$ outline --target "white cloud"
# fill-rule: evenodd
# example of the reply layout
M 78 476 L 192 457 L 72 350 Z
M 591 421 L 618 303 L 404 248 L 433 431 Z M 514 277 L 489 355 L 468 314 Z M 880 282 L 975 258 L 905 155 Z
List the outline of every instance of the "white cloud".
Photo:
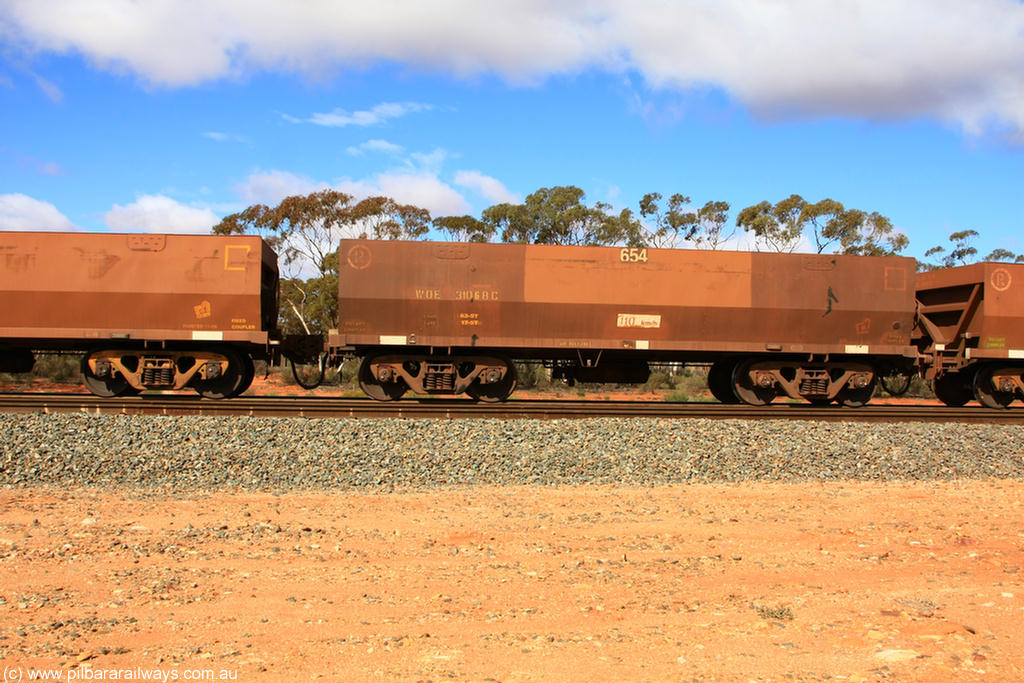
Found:
M 103 68 L 133 72 L 153 84 L 172 86 L 191 85 L 256 69 L 274 69 L 320 76 L 342 65 L 364 66 L 374 60 L 405 62 L 467 75 L 495 71 L 523 80 L 545 75 L 553 68 L 561 70 L 583 66 L 597 49 L 592 35 L 597 14 L 585 0 L 561 2 L 556 10 L 541 2 L 481 3 L 470 0 L 445 0 L 441 3 L 410 3 L 403 0 L 379 0 L 373 3 L 308 2 L 288 4 L 270 0 L 183 0 L 179 2 L 128 2 L 124 0 L 46 0 L 5 0 L 0 16 L 12 37 L 30 49 L 80 53 Z
M 405 149 L 401 146 L 381 139 L 372 139 L 355 146 L 351 146 L 346 149 L 347 153 L 354 156 L 359 156 L 367 152 L 374 152 L 395 155 L 402 153 Z
M 370 179 L 358 180 L 345 179 L 335 183 L 334 187 L 359 199 L 371 196 L 387 196 L 400 203 L 412 205 L 427 209 L 435 216 L 464 214 L 471 210 L 471 206 L 461 194 L 434 174 L 427 172 L 407 172 L 398 171 L 379 174 Z
M 494 203 L 518 203 L 522 200 L 517 194 L 510 191 L 498 180 L 474 170 L 464 170 L 456 172 L 454 180 L 455 184 L 473 190 Z
M 226 142 L 247 143 L 248 139 L 243 136 L 231 133 L 216 131 L 208 131 L 201 134 L 206 138 L 217 142 L 228 143 Z
M 399 170 L 377 174 L 364 179 L 341 178 L 329 183 L 280 170 L 256 171 L 234 188 L 246 204 L 262 203 L 272 207 L 288 196 L 303 195 L 326 189 L 334 189 L 351 195 L 358 200 L 373 196 L 387 196 L 400 203 L 413 205 L 427 209 L 435 216 L 467 213 L 472 208 L 467 200 L 454 188 L 433 172 Z
M 409 114 L 431 109 L 430 105 L 412 102 L 398 103 L 391 103 L 385 102 L 374 106 L 369 110 L 364 110 L 349 112 L 342 109 L 337 109 L 327 113 L 314 113 L 307 120 L 285 115 L 284 118 L 294 123 L 304 122 L 327 127 L 365 126 L 372 126 L 381 124 L 391 119 L 398 118 Z
M 654 86 L 684 89 L 709 85 L 721 87 L 762 115 L 781 117 L 831 115 L 882 118 L 928 115 L 958 122 L 973 132 L 980 132 L 986 117 L 1024 129 L 1024 5 L 1014 0 L 975 0 L 968 5 L 956 0 L 876 0 L 851 3 L 816 0 L 790 0 L 785 3 L 751 3 L 733 0 L 707 5 L 698 12 L 688 2 L 662 6 L 658 12 L 623 12 L 616 17 L 619 37 L 629 46 L 631 64 Z M 680 29 L 685 27 L 686 39 L 680 41 Z
M 46 176 L 59 176 L 64 174 L 64 170 L 58 162 L 50 161 L 44 161 L 31 156 L 23 155 L 17 155 L 18 166 L 29 169 L 33 172 Z
M 428 209 L 434 216 L 445 215 L 462 214 L 471 210 L 471 206 L 459 192 L 433 174 L 427 173 L 385 173 L 378 176 L 377 180 L 385 196 L 389 196 L 400 202 Z
M 42 162 L 38 167 L 38 172 L 43 175 L 54 176 L 58 176 L 63 174 L 63 170 L 59 164 L 55 162 Z
M 436 174 L 440 170 L 444 163 L 451 155 L 448 151 L 441 148 L 436 148 L 428 153 L 411 153 L 407 161 L 407 165 L 412 168 L 417 168 L 425 172 Z
M 47 98 L 51 100 L 53 103 L 60 104 L 63 100 L 63 93 L 60 88 L 50 81 L 34 73 L 32 75 L 37 85 Z
M 212 227 L 218 223 L 220 219 L 211 209 L 190 207 L 163 195 L 143 195 L 136 202 L 123 206 L 115 204 L 113 208 L 105 214 L 104 221 L 112 230 L 126 232 L 183 233 L 200 234 L 209 233 Z
M 638 5 L 617 0 L 568 0 L 558 3 L 529 0 L 500 3 L 454 0 L 431 3 L 379 0 L 373 3 L 281 3 L 274 0 L 218 0 L 130 3 L 123 0 L 5 0 L 0 11 L 0 34 L 30 55 L 43 51 L 81 54 L 102 68 L 133 73 L 151 84 L 176 87 L 268 69 L 317 76 L 388 61 L 465 76 L 494 73 L 516 84 L 595 68 L 617 73 L 638 72 L 650 86 L 675 89 L 719 87 L 764 116 L 935 117 L 958 123 L 974 133 L 991 127 L 1024 136 L 1024 4 L 1016 0 L 793 0 L 753 3 L 748 0 L 703 0 L 653 1 Z M 387 103 L 366 111 L 335 110 L 306 119 L 324 125 L 370 125 L 410 112 L 409 104 Z
M 285 198 L 291 196 L 304 195 L 328 188 L 328 183 L 315 181 L 309 177 L 279 170 L 257 171 L 251 174 L 243 181 L 235 185 L 235 190 L 247 205 L 258 204 L 275 205 Z
M 38 200 L 23 194 L 0 194 L 0 230 L 41 231 L 72 231 L 79 229 L 51 203 Z

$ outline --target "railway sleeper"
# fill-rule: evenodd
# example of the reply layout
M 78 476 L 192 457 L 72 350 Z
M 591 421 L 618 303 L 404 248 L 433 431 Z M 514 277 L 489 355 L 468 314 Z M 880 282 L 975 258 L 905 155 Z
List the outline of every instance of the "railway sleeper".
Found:
M 798 365 L 791 362 L 776 360 L 746 362 L 738 366 L 737 393 L 741 398 L 753 396 L 756 402 L 763 402 L 764 397 L 782 393 L 791 398 L 816 403 L 826 403 L 837 400 L 847 405 L 856 406 L 862 405 L 869 400 L 877 378 L 876 370 L 866 363 L 848 362 L 831 362 L 809 365 Z M 743 392 L 742 387 L 747 387 L 753 391 Z
M 91 353 L 83 360 L 83 370 L 87 379 L 99 380 L 100 384 L 112 385 L 117 382 L 122 382 L 135 391 L 154 390 L 181 390 L 197 382 L 215 381 L 225 376 L 229 371 L 230 360 L 226 355 L 210 351 L 194 350 L 149 352 L 137 350 L 104 350 Z

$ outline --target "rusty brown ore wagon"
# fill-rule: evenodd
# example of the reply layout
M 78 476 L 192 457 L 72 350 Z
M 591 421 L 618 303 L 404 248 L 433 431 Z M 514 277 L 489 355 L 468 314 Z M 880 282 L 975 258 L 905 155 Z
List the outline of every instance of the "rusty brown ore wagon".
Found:
M 989 408 L 1003 408 L 1024 395 L 1024 264 L 980 263 L 966 266 L 921 273 L 917 277 L 917 296 L 919 303 L 920 350 L 922 374 L 933 381 L 936 396 L 947 405 L 960 406 L 975 398 Z
M 218 398 L 241 394 L 253 379 L 253 360 L 273 357 L 277 340 L 278 271 L 276 254 L 259 237 L 132 234 L 0 232 L 0 371 L 28 371 L 34 363 L 34 351 L 85 351 L 81 367 L 86 385 L 95 395 L 114 396 L 150 389 L 194 389 L 204 396 Z
M 652 362 L 711 363 L 709 386 L 722 401 L 766 404 L 781 394 L 810 401 L 860 405 L 868 401 L 880 375 L 912 372 L 918 352 L 911 342 L 915 321 L 915 261 L 909 258 L 727 252 L 660 249 L 344 240 L 339 251 L 339 325 L 327 342 L 333 356 L 352 354 L 362 357 L 358 378 L 367 394 L 378 400 L 396 399 L 409 389 L 418 393 L 465 393 L 482 400 L 505 400 L 517 385 L 513 359 L 543 361 L 555 376 L 569 381 L 644 382 Z

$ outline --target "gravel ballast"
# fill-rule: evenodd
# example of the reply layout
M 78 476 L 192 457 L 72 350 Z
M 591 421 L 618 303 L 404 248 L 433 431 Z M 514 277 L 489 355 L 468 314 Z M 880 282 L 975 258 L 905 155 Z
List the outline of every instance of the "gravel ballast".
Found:
M 272 491 L 354 489 L 383 490 L 478 485 L 553 485 L 614 484 L 640 486 L 695 482 L 854 480 L 918 480 L 976 478 L 1021 478 L 1024 474 L 1024 426 L 914 423 L 877 424 L 687 419 L 469 420 L 264 418 L 179 416 L 106 416 L 71 414 L 4 414 L 0 416 L 0 486 L 123 487 L 162 490 L 203 490 L 236 489 Z

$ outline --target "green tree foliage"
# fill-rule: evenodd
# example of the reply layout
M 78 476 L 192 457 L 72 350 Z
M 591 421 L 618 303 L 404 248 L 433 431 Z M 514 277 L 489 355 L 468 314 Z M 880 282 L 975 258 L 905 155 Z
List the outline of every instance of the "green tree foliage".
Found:
M 468 215 L 456 216 L 440 217 L 433 220 L 433 226 L 447 236 L 450 240 L 458 242 L 489 242 L 495 233 L 495 226 L 486 223 Z
M 430 225 L 430 212 L 418 207 L 400 204 L 387 197 L 373 197 L 356 202 L 352 196 L 335 190 L 325 190 L 308 195 L 288 197 L 275 207 L 258 204 L 224 218 L 212 231 L 216 234 L 260 234 L 276 250 L 283 266 L 279 315 L 281 328 L 286 332 L 325 332 L 337 324 L 337 251 L 341 238 L 416 239 L 426 235 Z
M 411 205 L 400 204 L 389 198 L 377 196 L 364 199 L 353 207 L 354 221 L 352 225 L 355 234 L 345 235 L 367 239 L 388 240 L 419 239 L 426 237 L 432 222 L 429 210 Z
M 416 239 L 426 234 L 430 225 L 430 212 L 413 206 L 402 205 L 387 197 L 371 197 L 355 203 L 353 196 L 334 190 L 324 190 L 307 195 L 288 197 L 275 207 L 258 204 L 224 218 L 212 231 L 216 234 L 260 234 L 273 246 L 286 266 L 298 265 L 300 270 L 311 265 L 321 275 L 337 271 L 336 252 L 342 238 L 395 239 Z
M 1024 263 L 1024 254 L 1019 255 L 1002 248 L 997 248 L 984 258 L 983 261 Z
M 924 253 L 925 258 L 940 257 L 941 261 L 937 264 L 929 263 L 920 263 L 919 268 L 926 270 L 932 270 L 944 267 L 952 267 L 966 264 L 973 262 L 978 250 L 971 244 L 978 235 L 977 231 L 969 229 L 952 233 L 949 237 L 951 248 L 947 251 L 946 247 L 938 245 L 928 250 Z
M 671 195 L 666 206 L 663 210 L 660 205 L 662 198 L 661 193 L 648 193 L 639 201 L 640 216 L 653 222 L 654 228 L 648 231 L 646 242 L 651 246 L 658 248 L 669 248 L 678 247 L 682 241 L 691 240 L 697 229 L 697 216 L 695 212 L 686 210 L 691 202 L 690 198 L 678 193 Z
M 728 221 L 728 213 L 730 209 L 730 204 L 723 201 L 708 201 L 698 210 L 697 215 L 698 230 L 692 239 L 696 247 L 713 250 L 717 250 L 728 240 L 734 236 L 735 229 L 726 231 L 725 227 Z
M 527 197 L 523 204 L 502 203 L 490 207 L 482 213 L 483 223 L 504 242 L 571 245 L 604 245 L 621 244 L 631 246 L 644 246 L 643 233 L 640 224 L 627 208 L 617 214 L 612 214 L 610 205 L 599 202 L 590 207 L 584 204 L 584 191 L 574 186 L 560 186 L 551 188 L 542 188 Z
M 966 265 L 977 262 L 977 248 L 973 246 L 973 242 L 980 235 L 977 231 L 970 229 L 950 233 L 949 240 L 951 244 L 949 249 L 942 245 L 938 245 L 926 251 L 924 255 L 926 259 L 938 258 L 938 262 L 928 261 L 918 261 L 918 270 L 931 270 Z M 1010 251 L 1002 248 L 996 248 L 982 260 L 987 261 L 1010 262 L 1024 263 L 1024 254 L 1017 255 Z
M 1008 250 L 1001 248 L 997 248 L 984 258 L 985 261 L 1011 262 L 1018 258 L 1024 258 L 1024 257 L 1019 257 Z
M 830 198 L 812 203 L 795 194 L 773 205 L 766 201 L 740 211 L 736 224 L 755 234 L 759 241 L 774 252 L 792 252 L 799 244 L 801 237 L 806 235 L 820 254 L 829 249 L 843 254 L 890 255 L 902 251 L 909 242 L 905 235 L 896 232 L 888 218 L 876 212 L 869 213 L 858 209 L 847 209 L 842 203 Z
M 323 334 L 337 326 L 338 276 L 337 271 L 318 277 L 314 277 L 304 280 L 297 278 L 282 278 L 280 283 L 279 327 L 287 333 Z
M 771 251 L 782 253 L 792 253 L 799 244 L 804 227 L 801 218 L 804 201 L 801 196 L 795 194 L 773 205 L 766 201 L 745 208 L 737 215 L 737 226 L 755 235 L 759 243 Z
M 725 227 L 728 221 L 729 203 L 721 201 L 709 201 L 695 211 L 688 209 L 690 198 L 678 193 L 670 196 L 664 210 L 660 205 L 662 198 L 661 193 L 648 193 L 640 201 L 640 215 L 653 223 L 653 228 L 647 231 L 646 241 L 650 246 L 670 248 L 682 246 L 682 242 L 689 241 L 697 248 L 715 250 L 734 235 L 735 231 L 726 231 Z

